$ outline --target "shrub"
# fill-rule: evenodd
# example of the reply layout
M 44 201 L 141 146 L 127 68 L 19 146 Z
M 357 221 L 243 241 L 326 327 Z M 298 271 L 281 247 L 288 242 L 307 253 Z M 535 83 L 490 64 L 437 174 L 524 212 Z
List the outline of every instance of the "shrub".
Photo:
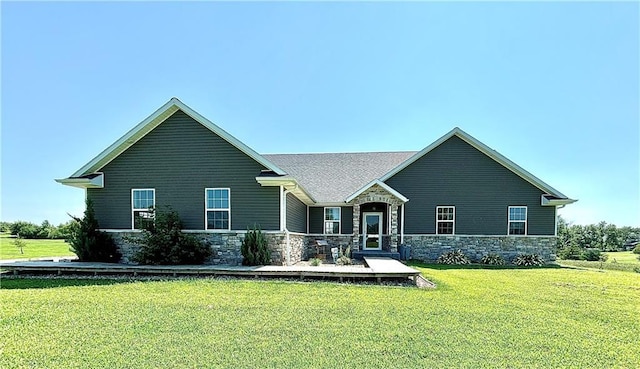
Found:
M 577 245 L 572 243 L 563 248 L 558 251 L 558 256 L 560 259 L 569 260 L 580 260 L 581 256 L 581 250 Z
M 456 265 L 460 265 L 469 264 L 470 262 L 464 253 L 460 250 L 455 250 L 457 251 L 452 251 L 445 253 L 441 255 L 437 258 L 437 263 L 442 264 Z
M 337 265 L 352 265 L 353 263 L 352 259 L 351 258 L 351 249 L 349 245 L 345 250 L 343 253 L 342 248 L 341 246 L 340 251 L 340 255 L 336 262 Z
M 636 245 L 632 251 L 635 254 L 640 254 L 640 243 Z
M 242 242 L 241 251 L 243 258 L 243 265 L 253 266 L 258 265 L 268 265 L 271 261 L 271 256 L 268 248 L 268 244 L 260 228 L 255 226 L 252 230 L 248 230 Z
M 495 265 L 504 265 L 505 263 L 504 258 L 501 256 L 497 254 L 489 254 L 482 257 L 481 262 L 482 264 Z
M 140 264 L 161 265 L 196 264 L 202 264 L 212 253 L 210 248 L 206 245 L 198 240 L 193 236 L 182 232 L 182 222 L 179 216 L 175 211 L 169 209 L 165 211 L 160 211 L 154 210 L 154 222 L 150 223 L 146 229 L 142 231 L 142 236 L 138 239 L 131 239 L 129 240 L 140 245 L 140 249 L 135 254 L 132 259 Z
M 121 259 L 121 254 L 110 235 L 104 232 L 99 231 L 99 225 L 95 215 L 91 200 L 87 199 L 86 203 L 86 207 L 83 218 L 72 217 L 74 221 L 74 225 L 69 227 L 69 233 L 67 241 L 71 246 L 70 251 L 74 252 L 78 257 L 79 261 L 106 262 L 117 262 Z
M 545 264 L 545 260 L 540 256 L 537 254 L 523 254 L 516 256 L 513 261 L 513 264 L 519 266 L 541 266 Z
M 24 254 L 23 249 L 26 245 L 26 244 L 21 238 L 17 237 L 18 238 L 15 238 L 13 242 L 16 247 L 20 249 L 20 254 Z
M 606 255 L 602 254 L 601 250 L 593 248 L 588 248 L 590 249 L 585 249 L 581 254 L 581 258 L 582 260 L 591 261 L 600 261 L 602 257 L 606 257 Z M 602 260 L 603 261 L 607 260 L 605 259 L 606 260 Z
M 322 260 L 318 258 L 311 258 L 309 261 L 309 265 L 312 266 L 318 266 L 322 264 Z

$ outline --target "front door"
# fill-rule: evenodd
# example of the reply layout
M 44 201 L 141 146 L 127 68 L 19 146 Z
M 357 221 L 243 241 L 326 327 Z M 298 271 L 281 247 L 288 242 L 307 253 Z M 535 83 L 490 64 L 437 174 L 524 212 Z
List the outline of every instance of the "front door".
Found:
M 382 212 L 364 212 L 363 215 L 363 250 L 382 250 Z

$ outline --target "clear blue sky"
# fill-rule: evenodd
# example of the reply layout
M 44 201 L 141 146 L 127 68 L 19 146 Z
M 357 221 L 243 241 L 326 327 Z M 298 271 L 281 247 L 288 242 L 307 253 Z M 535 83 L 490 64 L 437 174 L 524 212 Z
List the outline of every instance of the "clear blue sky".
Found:
M 639 3 L 289 3 L 77 3 L 2 3 L 2 92 L 2 220 L 51 221 L 58 224 L 69 219 L 66 213 L 82 214 L 84 191 L 56 184 L 53 179 L 69 176 L 174 95 L 260 153 L 420 150 L 457 125 L 578 202 L 560 211 L 566 219 L 582 225 L 602 220 L 619 225 L 640 226 L 639 179 Z

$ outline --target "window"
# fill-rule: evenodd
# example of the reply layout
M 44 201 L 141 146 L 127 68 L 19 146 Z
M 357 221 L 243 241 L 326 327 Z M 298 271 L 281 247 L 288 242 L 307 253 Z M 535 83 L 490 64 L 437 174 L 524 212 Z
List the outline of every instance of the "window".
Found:
M 230 189 L 226 188 L 207 188 L 205 191 L 205 223 L 207 230 L 230 230 Z
M 153 210 L 155 206 L 155 189 L 132 189 L 132 229 L 144 229 L 154 221 L 154 214 Z
M 508 206 L 508 235 L 527 235 L 527 206 Z
M 341 207 L 325 207 L 324 210 L 324 234 L 340 234 Z
M 455 206 L 436 206 L 436 234 L 454 234 L 455 230 Z

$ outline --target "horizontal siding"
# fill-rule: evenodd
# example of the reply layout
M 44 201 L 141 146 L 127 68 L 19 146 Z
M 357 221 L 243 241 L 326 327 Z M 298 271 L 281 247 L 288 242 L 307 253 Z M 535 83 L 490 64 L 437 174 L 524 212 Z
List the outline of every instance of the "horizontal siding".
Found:
M 101 228 L 118 229 L 131 229 L 131 188 L 154 188 L 156 192 L 156 207 L 169 206 L 180 214 L 186 229 L 204 229 L 205 188 L 225 187 L 231 189 L 231 225 L 233 230 L 243 230 L 258 223 L 264 230 L 279 230 L 279 187 L 262 187 L 254 179 L 264 167 L 181 111 L 177 112 L 100 170 L 105 174 L 105 188 L 88 190 L 88 197 L 92 199 Z
M 323 207 L 309 207 L 309 233 L 314 234 L 323 234 L 324 209 Z
M 292 232 L 306 233 L 307 223 L 307 206 L 301 201 L 296 197 L 292 194 L 290 192 L 287 196 L 286 204 L 287 206 L 286 214 L 287 218 L 287 229 Z
M 541 207 L 540 198 L 543 192 L 523 179 L 457 137 L 455 135 L 385 182 L 411 200 L 405 204 L 405 234 L 435 234 L 435 206 L 451 205 L 456 207 L 456 234 L 467 235 L 503 235 L 507 233 L 507 206 L 528 205 L 528 235 L 553 235 L 555 230 L 555 209 L 551 207 Z

